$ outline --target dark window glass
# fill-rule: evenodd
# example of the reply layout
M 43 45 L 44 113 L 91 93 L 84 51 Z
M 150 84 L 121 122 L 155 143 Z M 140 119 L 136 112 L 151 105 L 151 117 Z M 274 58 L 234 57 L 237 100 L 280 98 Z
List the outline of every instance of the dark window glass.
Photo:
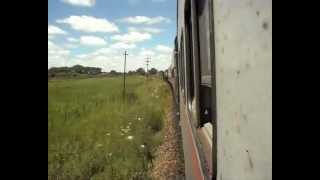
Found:
M 186 71 L 185 66 L 184 50 L 184 42 L 183 33 L 181 39 L 180 54 L 181 70 L 181 85 L 183 93 L 183 97 L 185 98 L 185 69 Z
M 208 0 L 198 0 L 197 3 L 198 14 L 199 38 L 199 47 L 200 45 L 199 51 L 201 62 L 200 61 L 201 77 L 201 84 L 208 86 L 211 86 L 211 66 L 210 55 L 211 57 L 210 46 L 209 17 L 209 5 Z
M 197 3 L 198 25 L 199 47 L 200 69 L 200 120 L 202 125 L 207 122 L 212 122 L 212 110 L 213 112 L 212 103 L 212 95 L 211 93 L 212 83 L 211 66 L 212 60 L 211 56 L 213 56 L 212 49 L 210 49 L 210 40 L 209 7 L 209 0 L 198 0 Z
M 190 11 L 187 12 L 186 26 L 186 31 L 187 39 L 186 43 L 187 57 L 186 59 L 188 64 L 187 66 L 188 72 L 188 91 L 189 97 L 188 97 L 190 101 L 193 99 L 194 95 L 194 76 L 193 57 L 193 50 L 192 31 L 191 16 Z

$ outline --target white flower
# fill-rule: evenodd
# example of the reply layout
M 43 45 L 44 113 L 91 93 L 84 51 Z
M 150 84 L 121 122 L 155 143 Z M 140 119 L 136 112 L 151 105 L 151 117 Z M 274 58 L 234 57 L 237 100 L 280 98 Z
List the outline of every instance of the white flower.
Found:
M 112 153 L 109 153 L 108 156 L 112 156 Z
M 133 138 L 133 136 L 128 136 L 127 138 L 128 140 L 132 140 Z
M 145 145 L 141 144 L 143 145 L 140 145 L 141 148 L 145 148 Z
M 122 132 L 127 133 L 131 130 L 129 128 L 127 129 L 121 129 Z
M 110 136 L 112 134 L 110 133 L 106 133 L 107 136 Z
M 141 119 L 142 118 L 138 117 L 138 121 L 141 121 Z

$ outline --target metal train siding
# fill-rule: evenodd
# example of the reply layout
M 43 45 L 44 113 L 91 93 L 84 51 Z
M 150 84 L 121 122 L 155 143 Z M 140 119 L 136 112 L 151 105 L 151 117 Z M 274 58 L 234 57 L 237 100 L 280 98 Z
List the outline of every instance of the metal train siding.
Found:
M 186 179 L 250 180 L 267 180 L 272 179 L 272 0 L 177 0 L 177 33 L 174 51 L 172 57 L 172 64 L 167 72 L 168 79 L 172 86 L 180 112 L 180 123 L 182 131 L 186 175 Z

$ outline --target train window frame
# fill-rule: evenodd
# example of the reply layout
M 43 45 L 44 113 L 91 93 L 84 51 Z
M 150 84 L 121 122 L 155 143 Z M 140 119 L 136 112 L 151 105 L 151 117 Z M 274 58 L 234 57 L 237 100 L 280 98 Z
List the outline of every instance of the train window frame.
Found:
M 180 65 L 179 60 L 178 43 L 178 38 L 179 37 L 175 36 L 174 45 L 174 59 L 175 59 L 174 61 L 176 69 L 175 79 L 176 83 L 175 81 L 176 89 L 175 87 L 176 94 L 175 94 L 177 98 L 177 102 L 179 105 L 180 101 Z
M 195 92 L 194 73 L 194 67 L 193 48 L 193 40 L 192 42 L 193 37 L 192 33 L 193 31 L 191 19 L 191 12 L 190 1 L 187 1 L 186 4 L 184 22 L 184 27 L 185 34 L 184 32 L 185 44 L 185 49 L 186 79 L 186 83 L 187 89 L 186 87 L 187 95 L 187 105 L 189 112 L 194 110 L 193 109 L 193 103 L 195 96 Z
M 212 81 L 214 77 L 212 70 L 212 65 L 213 67 L 215 62 L 214 59 L 214 49 L 212 46 L 212 40 L 213 36 L 211 26 L 211 21 L 210 14 L 211 16 L 210 8 L 211 0 L 198 0 L 197 3 L 197 12 L 198 30 L 198 34 L 199 38 L 198 41 L 199 45 L 200 71 L 200 85 L 199 89 L 200 93 L 199 97 L 200 113 L 200 126 L 203 126 L 204 124 L 209 122 L 213 124 L 215 116 L 213 115 L 216 108 L 215 104 L 214 93 L 212 93 L 214 87 Z M 208 34 L 207 32 L 208 27 L 210 32 Z
M 186 91 L 185 84 L 186 86 L 185 77 L 185 73 L 186 75 L 185 68 L 186 70 L 185 65 L 185 51 L 184 46 L 185 48 L 184 44 L 185 40 L 184 42 L 184 31 L 182 31 L 180 45 L 180 54 L 179 52 L 181 66 L 180 70 L 181 78 L 181 93 L 184 104 L 186 101 Z

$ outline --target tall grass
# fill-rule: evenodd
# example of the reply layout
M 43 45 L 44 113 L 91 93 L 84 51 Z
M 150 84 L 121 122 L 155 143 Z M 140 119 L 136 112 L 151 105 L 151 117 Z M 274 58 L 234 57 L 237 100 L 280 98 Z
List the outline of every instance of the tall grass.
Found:
M 130 76 L 127 78 L 126 101 L 124 102 L 122 98 L 122 78 L 118 77 L 108 78 L 96 78 L 73 80 L 54 80 L 48 82 L 48 142 L 48 179 L 148 179 L 146 172 L 151 163 L 152 156 L 157 146 L 162 142 L 162 133 L 164 108 L 164 104 L 168 97 L 169 90 L 165 83 L 159 79 L 155 78 L 146 81 L 144 77 L 136 76 Z

